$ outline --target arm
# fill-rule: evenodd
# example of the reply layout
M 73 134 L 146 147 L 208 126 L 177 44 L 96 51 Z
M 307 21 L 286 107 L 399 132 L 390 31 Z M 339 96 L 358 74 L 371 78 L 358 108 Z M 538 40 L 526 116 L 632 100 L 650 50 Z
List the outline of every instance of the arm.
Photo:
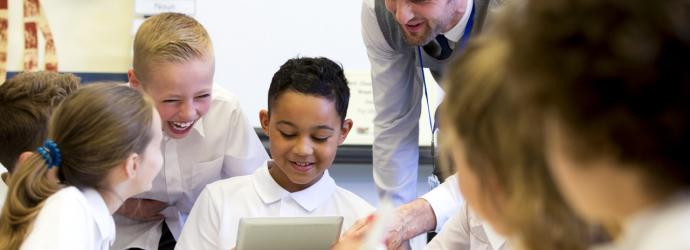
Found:
M 396 213 L 388 232 L 388 242 L 387 247 L 390 249 L 398 249 L 409 240 L 416 236 L 429 231 L 439 231 L 449 217 L 456 215 L 462 205 L 458 187 L 457 179 L 454 175 L 450 177 L 440 186 L 431 191 L 422 197 L 401 206 L 396 209 Z M 365 219 L 359 219 L 345 234 L 356 236 L 366 233 L 370 227 L 370 223 Z
M 386 236 L 388 249 L 399 249 L 404 248 L 409 240 L 414 237 L 425 232 L 432 231 L 435 227 L 436 219 L 431 206 L 425 199 L 416 199 L 397 208 L 390 225 Z M 373 214 L 368 217 L 360 219 L 353 224 L 342 236 L 352 242 L 355 239 L 361 240 L 362 236 L 368 233 L 373 223 Z
M 192 209 L 180 236 L 175 249 L 218 249 L 220 245 L 219 232 L 220 223 L 219 205 L 214 202 L 207 187 L 200 195 Z
M 165 218 L 161 213 L 161 211 L 168 207 L 168 204 L 155 200 L 150 199 L 132 198 L 128 198 L 118 209 L 115 213 L 122 216 L 135 220 L 142 221 L 146 221 L 161 220 Z
M 458 183 L 457 175 L 454 174 L 449 177 L 440 185 L 427 193 L 420 198 L 426 200 L 432 209 L 435 216 L 435 226 L 428 231 L 433 230 L 439 232 L 449 218 L 457 213 L 463 203 Z
M 419 120 L 421 109 L 421 101 L 423 90 L 416 61 L 414 50 L 401 52 L 393 50 L 383 37 L 377 22 L 373 7 L 373 1 L 364 1 L 362 9 L 362 34 L 371 65 L 372 82 L 375 111 L 374 126 L 373 160 L 374 178 L 380 196 L 389 195 L 394 204 L 404 204 L 417 197 L 416 186 L 418 163 L 418 146 Z

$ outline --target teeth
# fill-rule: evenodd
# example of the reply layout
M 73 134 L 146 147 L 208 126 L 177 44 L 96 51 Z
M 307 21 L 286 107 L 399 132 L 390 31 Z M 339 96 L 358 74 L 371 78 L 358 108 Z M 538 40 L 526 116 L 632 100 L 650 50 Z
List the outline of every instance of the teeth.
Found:
M 302 167 L 310 165 L 312 163 L 304 162 L 295 162 L 295 164 Z
M 173 126 L 174 129 L 179 130 L 184 130 L 186 129 L 193 124 L 193 121 L 187 122 L 176 122 L 172 121 L 174 122 L 170 122 Z

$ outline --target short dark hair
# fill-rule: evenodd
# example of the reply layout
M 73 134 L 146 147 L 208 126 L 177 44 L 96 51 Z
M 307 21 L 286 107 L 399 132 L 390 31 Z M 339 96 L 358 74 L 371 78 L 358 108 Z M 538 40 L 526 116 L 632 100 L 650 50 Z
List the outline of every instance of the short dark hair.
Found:
M 72 74 L 64 74 L 53 72 L 32 72 L 28 73 L 21 73 L 10 79 L 0 86 L 0 142 L 0 163 L 12 173 L 18 157 L 23 151 L 32 151 L 43 143 L 47 136 L 48 123 L 53 109 L 67 96 L 78 87 L 80 79 Z
M 279 96 L 286 91 L 293 91 L 304 94 L 321 97 L 334 101 L 336 111 L 343 122 L 346 117 L 350 93 L 347 80 L 341 66 L 328 58 L 320 57 L 313 58 L 307 57 L 289 59 L 274 75 L 269 88 L 268 97 L 268 104 L 269 116 L 272 107 Z
M 641 0 L 549 0 L 545 1 L 530 1 L 518 21 L 512 22 L 506 26 L 513 26 L 507 33 L 512 43 L 510 62 L 514 71 L 513 75 L 523 87 L 533 86 L 531 93 L 536 108 L 553 115 L 568 135 L 569 143 L 568 147 L 572 158 L 582 161 L 604 157 L 611 157 L 624 164 L 642 171 L 657 189 L 690 185 L 690 158 L 687 153 L 690 146 L 690 69 L 687 62 L 690 57 L 690 0 L 651 1 Z

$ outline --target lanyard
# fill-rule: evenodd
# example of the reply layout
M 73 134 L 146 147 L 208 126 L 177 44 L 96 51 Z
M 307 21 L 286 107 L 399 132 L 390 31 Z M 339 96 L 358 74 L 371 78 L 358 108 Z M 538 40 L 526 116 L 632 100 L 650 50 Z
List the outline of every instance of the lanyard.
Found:
M 429 124 L 431 131 L 431 148 L 432 164 L 434 169 L 436 169 L 435 160 L 435 138 L 434 134 L 437 128 L 436 122 L 432 119 L 430 110 L 429 97 L 427 88 L 427 84 L 424 73 L 424 66 L 422 56 L 422 50 L 421 46 L 418 46 L 417 49 L 420 67 L 420 71 L 423 83 L 425 100 L 426 102 L 428 116 L 429 120 Z M 474 8 L 473 6 L 462 37 L 461 38 L 460 43 L 458 49 L 464 49 L 471 35 L 472 28 L 473 24 L 474 14 Z M 433 180 L 429 180 L 432 188 L 436 186 L 440 183 L 438 179 Z

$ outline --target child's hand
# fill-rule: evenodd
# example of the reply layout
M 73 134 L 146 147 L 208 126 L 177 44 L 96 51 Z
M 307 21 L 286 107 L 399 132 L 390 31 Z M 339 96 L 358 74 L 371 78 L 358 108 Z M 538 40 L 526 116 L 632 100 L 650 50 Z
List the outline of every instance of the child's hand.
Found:
M 366 232 L 355 233 L 355 231 L 350 232 L 353 228 L 352 226 L 346 233 L 341 236 L 339 240 L 336 244 L 332 246 L 331 250 L 354 250 L 359 249 L 362 247 L 364 236 Z
M 404 223 L 402 218 L 400 218 L 401 214 L 396 212 L 389 226 L 385 236 L 387 249 L 409 249 L 409 244 L 408 240 L 404 238 Z M 373 223 L 374 218 L 374 214 L 372 214 L 367 217 L 357 220 L 343 235 L 343 237 L 357 238 L 358 237 L 360 238 L 367 234 Z
M 131 198 L 126 200 L 116 212 L 116 214 L 135 220 L 144 221 L 162 220 L 165 217 L 159 213 L 168 206 L 168 204 L 155 200 L 149 199 L 145 199 Z

